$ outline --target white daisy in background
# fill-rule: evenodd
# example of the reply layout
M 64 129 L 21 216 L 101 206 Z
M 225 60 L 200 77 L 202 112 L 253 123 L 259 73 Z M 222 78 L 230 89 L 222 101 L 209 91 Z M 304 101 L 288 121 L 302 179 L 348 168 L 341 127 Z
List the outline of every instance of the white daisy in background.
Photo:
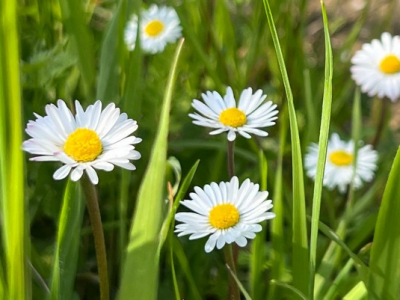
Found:
M 158 7 L 157 5 L 153 4 L 146 10 L 141 13 L 140 28 L 139 30 L 141 47 L 144 51 L 152 54 L 163 51 L 167 43 L 173 43 L 182 36 L 180 22 L 176 11 L 172 8 L 162 6 Z M 130 51 L 134 50 L 137 36 L 138 24 L 138 18 L 135 14 L 128 23 L 124 35 L 125 42 L 127 45 Z
M 215 135 L 224 132 L 228 132 L 227 138 L 230 142 L 236 139 L 236 132 L 246 138 L 251 138 L 250 134 L 267 137 L 268 133 L 258 128 L 273 126 L 277 118 L 278 110 L 276 110 L 277 105 L 270 101 L 263 103 L 266 97 L 261 90 L 257 90 L 253 95 L 252 88 L 248 88 L 242 91 L 237 106 L 231 87 L 227 87 L 226 95 L 223 97 L 217 92 L 208 92 L 201 94 L 205 104 L 197 99 L 193 100 L 192 105 L 199 113 L 189 114 L 190 117 L 194 119 L 193 123 L 200 126 L 215 128 L 210 134 Z
M 233 177 L 230 182 L 220 182 L 219 185 L 213 181 L 210 185 L 205 185 L 203 189 L 196 187 L 194 188 L 195 192 L 190 194 L 191 200 L 185 200 L 180 203 L 195 212 L 183 212 L 175 214 L 175 219 L 183 223 L 176 226 L 176 231 L 179 236 L 190 235 L 189 240 L 201 238 L 210 235 L 205 245 L 205 251 L 209 254 L 216 246 L 219 250 L 226 244 L 230 244 L 234 242 L 238 245 L 242 247 L 246 246 L 247 240 L 255 238 L 257 232 L 261 231 L 262 227 L 259 223 L 265 220 L 274 218 L 275 214 L 267 211 L 273 207 L 271 200 L 266 200 L 268 196 L 268 191 L 259 191 L 259 185 L 251 182 L 247 178 L 239 188 L 239 182 L 237 177 Z
M 354 142 L 352 141 L 346 142 L 341 140 L 338 134 L 333 133 L 328 143 L 326 164 L 323 182 L 323 185 L 331 189 L 337 186 L 342 194 L 346 191 L 347 186 L 351 184 L 354 175 L 354 186 L 356 189 L 361 187 L 363 181 L 368 182 L 372 180 L 374 176 L 374 172 L 377 167 L 377 163 L 378 155 L 376 151 L 372 149 L 372 145 L 366 145 L 358 149 L 357 154 L 357 159 L 356 168 L 354 168 Z M 305 157 L 305 166 L 307 170 L 307 175 L 314 179 L 316 176 L 317 163 L 318 157 L 318 144 L 312 143 L 308 148 L 308 152 Z
M 381 35 L 381 40 L 374 39 L 370 44 L 364 44 L 361 50 L 357 51 L 352 60 L 353 66 L 351 67 L 352 77 L 361 88 L 362 92 L 368 93 L 369 96 L 373 96 L 377 95 L 380 98 L 387 97 L 393 101 L 396 101 L 400 95 L 400 36 L 392 36 L 386 32 Z
M 71 179 L 75 181 L 79 180 L 85 170 L 93 185 L 98 183 L 98 177 L 95 169 L 109 171 L 113 170 L 114 165 L 133 171 L 135 167 L 129 160 L 138 160 L 141 156 L 133 145 L 139 143 L 141 139 L 131 135 L 138 127 L 137 122 L 128 118 L 126 113 L 120 113 L 120 109 L 115 107 L 115 103 L 110 103 L 103 111 L 101 101 L 96 101 L 94 105 L 90 105 L 84 112 L 80 103 L 75 101 L 76 114 L 74 116 L 63 100 L 58 100 L 57 105 L 52 104 L 46 105 L 45 110 L 47 114 L 45 118 L 35 113 L 37 120 L 28 122 L 26 132 L 31 138 L 23 143 L 23 150 L 38 155 L 29 160 L 34 161 L 61 161 L 64 165 L 54 172 L 53 179 L 60 180 L 71 174 Z

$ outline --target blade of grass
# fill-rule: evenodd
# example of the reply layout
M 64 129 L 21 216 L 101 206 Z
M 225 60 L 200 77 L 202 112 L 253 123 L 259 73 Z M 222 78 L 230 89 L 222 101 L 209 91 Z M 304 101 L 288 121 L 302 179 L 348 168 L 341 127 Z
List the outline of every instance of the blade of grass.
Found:
M 157 257 L 158 241 L 162 218 L 162 201 L 165 188 L 164 181 L 164 172 L 166 165 L 167 142 L 169 123 L 169 115 L 172 97 L 172 92 L 175 84 L 178 60 L 183 46 L 183 39 L 181 39 L 177 48 L 170 72 L 164 97 L 160 120 L 157 133 L 152 151 L 150 156 L 150 160 L 141 185 L 139 189 L 135 213 L 131 228 L 130 239 L 127 250 L 121 282 L 119 296 L 119 300 L 129 300 L 142 299 L 151 300 L 157 298 L 158 276 L 158 261 Z
M 169 213 L 162 226 L 160 233 L 160 239 L 157 254 L 160 255 L 162 247 L 168 235 L 170 230 L 173 230 L 174 224 L 174 217 L 177 210 L 180 204 L 180 202 L 186 194 L 187 191 L 197 170 L 200 161 L 198 159 L 192 167 L 189 172 L 184 179 L 181 185 L 177 194 L 176 194 L 172 208 Z
M 239 280 L 236 275 L 229 266 L 227 263 L 226 266 L 230 274 L 234 279 L 238 286 L 241 292 L 244 296 L 246 300 L 252 300 L 252 299 L 249 294 L 245 289 L 243 285 Z
M 72 299 L 74 291 L 74 285 L 76 273 L 80 240 L 80 231 L 82 224 L 85 202 L 83 201 L 80 184 L 68 180 L 67 186 L 64 195 L 62 208 L 59 220 L 55 253 L 54 257 L 51 291 L 51 300 L 65 300 Z
M 91 90 L 93 86 L 95 78 L 95 71 L 93 37 L 88 29 L 86 22 L 87 18 L 84 11 L 83 2 L 79 0 L 60 0 L 62 15 L 67 31 L 71 38 L 72 46 L 73 50 L 76 54 L 78 59 L 78 66 L 84 82 L 85 92 L 87 96 L 91 95 Z
M 323 183 L 327 151 L 331 111 L 332 95 L 332 76 L 333 72 L 332 53 L 327 19 L 325 7 L 323 1 L 321 1 L 321 7 L 323 18 L 325 41 L 325 77 L 322 113 L 319 141 L 318 158 L 314 189 L 312 211 L 310 247 L 310 275 L 309 290 L 310 300 L 314 299 L 314 286 L 316 262 L 317 243 L 318 235 L 318 228 L 320 213 L 322 189 Z
M 354 286 L 352 290 L 347 293 L 344 297 L 343 300 L 361 300 L 366 299 L 367 295 L 367 290 L 364 283 L 361 281 L 356 285 Z
M 380 207 L 374 235 L 374 239 L 372 244 L 370 260 L 370 267 L 371 271 L 368 282 L 369 299 L 399 299 L 399 292 L 400 287 L 398 283 L 400 276 L 400 220 L 399 216 L 400 212 L 400 187 L 398 180 L 400 177 L 400 148 L 399 148 L 393 163 L 383 196 L 382 202 Z
M 279 286 L 286 289 L 290 291 L 294 294 L 300 299 L 304 300 L 308 300 L 308 299 L 301 291 L 290 285 L 286 283 L 274 280 L 271 280 L 271 284 L 274 285 Z
M 255 238 L 252 243 L 252 247 L 250 263 L 250 289 L 253 300 L 261 299 L 265 286 L 263 283 L 264 277 L 263 279 L 262 272 L 264 267 L 265 257 L 264 249 L 266 234 L 266 228 L 267 222 L 262 222 L 263 229 Z M 267 181 L 268 165 L 264 153 L 260 148 L 259 153 L 260 184 L 260 190 L 264 191 L 267 190 Z
M 292 227 L 293 233 L 292 237 L 293 253 L 293 286 L 298 289 L 307 296 L 308 292 L 309 274 L 308 240 L 306 223 L 305 202 L 304 188 L 303 169 L 301 147 L 297 122 L 292 93 L 277 33 L 274 23 L 273 17 L 268 0 L 263 0 L 268 23 L 275 48 L 280 69 L 282 76 L 288 103 L 289 118 L 291 135 L 292 151 L 293 185 L 293 222 Z
M 0 169 L 1 211 L 2 250 L 4 257 L 4 267 L 6 282 L 2 281 L 0 290 L 6 291 L 3 299 L 18 300 L 31 298 L 31 285 L 30 270 L 26 263 L 29 258 L 28 246 L 29 242 L 26 211 L 24 199 L 24 170 L 23 157 L 21 149 L 22 139 L 21 96 L 18 35 L 17 26 L 17 10 L 18 0 L 0 1 L 0 130 Z
M 272 257 L 271 278 L 281 282 L 284 272 L 285 265 L 284 260 L 284 242 L 285 238 L 283 226 L 284 220 L 283 193 L 283 174 L 282 176 L 283 168 L 283 158 L 285 150 L 288 127 L 288 116 L 287 107 L 285 104 L 280 116 L 280 142 L 277 167 L 275 175 L 275 179 L 273 201 L 273 210 L 276 216 L 272 221 L 271 230 Z M 271 285 L 267 295 L 269 295 L 268 299 L 275 299 L 275 285 Z

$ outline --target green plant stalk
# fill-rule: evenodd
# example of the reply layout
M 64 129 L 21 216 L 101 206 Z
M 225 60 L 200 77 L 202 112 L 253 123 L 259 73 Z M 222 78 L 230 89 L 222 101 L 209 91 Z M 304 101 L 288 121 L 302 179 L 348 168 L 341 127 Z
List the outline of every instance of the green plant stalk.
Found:
M 24 199 L 24 172 L 23 155 L 21 149 L 22 140 L 21 95 L 18 34 L 17 27 L 18 19 L 17 14 L 18 0 L 0 1 L 0 168 L 1 214 L 2 250 L 3 262 L 0 266 L 5 268 L 0 271 L 0 275 L 6 275 L 0 277 L 0 298 L 11 300 L 31 299 L 31 274 L 27 262 L 30 258 L 29 249 L 28 224 Z
M 232 244 L 230 244 L 224 246 L 223 250 L 226 264 L 227 264 L 231 272 L 236 275 L 236 265 Z M 230 273 L 228 274 L 229 278 L 229 291 L 228 300 L 240 300 L 240 293 L 239 288 L 234 277 Z
M 234 156 L 234 141 L 228 141 L 227 156 L 227 163 L 229 180 L 235 175 Z
M 82 185 L 83 191 L 85 195 L 87 207 L 94 239 L 98 269 L 100 284 L 100 300 L 109 300 L 109 284 L 108 277 L 107 260 L 105 244 L 104 235 L 102 226 L 101 215 L 99 207 L 98 199 L 96 190 L 94 186 L 90 181 L 85 173 L 82 177 Z
M 160 231 L 162 223 L 163 201 L 165 190 L 165 175 L 168 138 L 169 118 L 173 89 L 176 81 L 177 67 L 184 40 L 181 39 L 177 47 L 171 67 L 162 105 L 161 113 L 156 136 L 150 156 L 149 162 L 140 187 L 138 194 L 135 213 L 131 227 L 130 238 L 127 249 L 127 253 L 124 261 L 119 294 L 119 300 L 142 300 L 140 299 L 152 300 L 157 298 L 159 259 L 157 253 L 159 245 Z M 131 293 L 133 289 L 136 293 Z M 142 282 L 146 282 L 145 286 Z
M 323 1 L 321 1 L 321 8 L 324 22 L 325 44 L 326 50 L 325 77 L 325 81 L 323 101 L 322 116 L 319 141 L 319 150 L 316 175 L 314 189 L 312 212 L 310 248 L 310 276 L 309 295 L 311 300 L 314 300 L 314 286 L 316 262 L 317 243 L 318 235 L 318 228 L 320 213 L 322 189 L 325 168 L 329 131 L 332 97 L 332 76 L 333 72 L 332 55 L 326 12 Z
M 294 106 L 293 97 L 282 52 L 280 45 L 271 10 L 268 0 L 263 0 L 268 23 L 271 33 L 286 93 L 288 104 L 289 117 L 291 137 L 292 149 L 293 186 L 293 220 L 292 227 L 293 233 L 292 238 L 293 260 L 293 285 L 303 293 L 307 295 L 309 290 L 309 263 L 307 227 L 306 221 L 305 198 L 304 190 L 303 167 L 300 141 L 296 115 Z

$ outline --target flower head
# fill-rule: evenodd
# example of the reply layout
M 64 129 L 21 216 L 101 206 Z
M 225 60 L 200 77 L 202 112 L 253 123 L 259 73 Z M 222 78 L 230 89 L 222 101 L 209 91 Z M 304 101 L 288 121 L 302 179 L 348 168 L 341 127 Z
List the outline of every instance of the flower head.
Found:
M 218 92 L 213 92 L 207 91 L 202 97 L 205 103 L 198 100 L 193 100 L 192 105 L 198 113 L 188 115 L 194 119 L 193 123 L 200 126 L 214 128 L 215 130 L 209 133 L 212 135 L 219 134 L 223 132 L 228 132 L 227 140 L 232 141 L 236 139 L 236 132 L 246 138 L 251 138 L 250 134 L 254 134 L 260 136 L 267 136 L 268 133 L 258 128 L 273 126 L 277 118 L 278 110 L 276 110 L 277 105 L 270 101 L 263 103 L 266 97 L 261 90 L 257 90 L 253 95 L 252 89 L 248 88 L 242 91 L 237 106 L 231 87 L 227 87 L 226 96 L 222 97 Z
M 346 142 L 341 140 L 337 133 L 333 133 L 328 143 L 327 156 L 324 176 L 323 185 L 331 189 L 337 186 L 340 192 L 344 193 L 346 191 L 346 187 L 351 184 L 354 175 L 354 188 L 360 188 L 363 181 L 368 182 L 372 180 L 374 176 L 374 172 L 377 167 L 376 163 L 378 158 L 377 152 L 373 150 L 371 145 L 366 145 L 358 149 L 356 167 L 354 165 L 354 142 L 352 141 Z M 308 148 L 308 152 L 305 157 L 305 166 L 307 170 L 307 175 L 312 178 L 316 178 L 316 174 L 318 155 L 318 145 L 313 143 Z
M 58 100 L 57 105 L 51 104 L 47 105 L 45 109 L 47 114 L 44 118 L 36 113 L 36 120 L 27 123 L 26 133 L 33 138 L 23 142 L 23 150 L 38 155 L 29 160 L 34 161 L 59 161 L 64 164 L 54 173 L 53 178 L 57 180 L 63 179 L 71 173 L 71 179 L 75 181 L 79 180 L 85 170 L 93 185 L 98 183 L 98 177 L 95 169 L 109 171 L 113 170 L 114 165 L 133 171 L 136 167 L 129 161 L 139 159 L 141 155 L 133 145 L 139 143 L 141 139 L 131 135 L 138 127 L 137 122 L 128 118 L 125 113 L 120 114 L 120 109 L 115 107 L 115 104 L 111 103 L 103 110 L 101 101 L 96 101 L 95 105 L 91 105 L 84 111 L 80 103 L 75 101 L 76 114 L 74 116 L 63 100 Z
M 352 77 L 361 88 L 361 90 L 371 96 L 377 95 L 380 98 L 387 97 L 394 101 L 399 98 L 400 94 L 400 36 L 392 36 L 386 32 L 381 35 L 381 40 L 374 39 L 371 43 L 364 44 L 361 50 L 357 51 L 352 60 L 353 66 L 351 67 Z
M 145 51 L 152 54 L 163 51 L 167 43 L 173 43 L 182 36 L 180 22 L 176 11 L 172 8 L 162 6 L 158 7 L 157 5 L 153 4 L 146 10 L 141 13 L 140 28 L 139 27 L 141 48 Z M 132 51 L 135 47 L 137 37 L 138 23 L 138 18 L 135 14 L 128 23 L 124 34 L 124 38 L 129 50 Z
M 203 189 L 199 187 L 194 188 L 195 192 L 190 194 L 191 200 L 185 200 L 180 203 L 195 212 L 182 212 L 175 215 L 176 220 L 183 223 L 176 226 L 177 236 L 190 235 L 189 239 L 197 239 L 210 235 L 205 246 L 205 252 L 211 252 L 216 246 L 219 250 L 226 244 L 230 244 L 234 242 L 242 247 L 246 246 L 248 239 L 252 239 L 257 235 L 254 233 L 262 231 L 262 226 L 258 223 L 275 217 L 274 213 L 268 212 L 273 206 L 270 200 L 266 200 L 268 196 L 268 191 L 263 192 L 259 191 L 259 185 L 251 182 L 247 178 L 239 188 L 239 182 L 237 177 L 233 177 L 230 182 L 221 182 L 218 184 L 213 182 L 209 185 L 205 185 Z

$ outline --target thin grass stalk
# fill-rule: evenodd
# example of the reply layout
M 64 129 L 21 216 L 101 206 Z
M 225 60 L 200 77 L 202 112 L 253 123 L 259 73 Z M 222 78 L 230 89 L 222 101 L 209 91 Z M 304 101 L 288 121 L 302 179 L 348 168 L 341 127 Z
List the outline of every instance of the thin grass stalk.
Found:
M 292 227 L 293 233 L 292 237 L 293 261 L 293 285 L 303 293 L 308 295 L 309 287 L 309 265 L 308 242 L 305 203 L 303 169 L 301 149 L 299 133 L 291 88 L 277 32 L 274 23 L 272 12 L 268 0 L 263 0 L 268 23 L 271 33 L 286 93 L 288 104 L 289 117 L 291 137 L 292 149 L 293 186 L 293 220 Z
M 234 255 L 234 252 L 232 244 L 225 245 L 223 249 L 225 260 L 226 263 L 232 273 L 236 275 L 236 263 Z M 228 300 L 240 300 L 240 293 L 239 288 L 234 277 L 230 273 L 228 274 L 229 278 Z
M 12 300 L 31 299 L 31 286 L 30 269 L 27 264 L 29 257 L 29 239 L 28 235 L 26 211 L 24 199 L 24 172 L 23 157 L 21 149 L 22 140 L 21 93 L 19 66 L 19 49 L 17 23 L 18 23 L 17 12 L 18 0 L 0 1 L 0 131 L 0 166 L 1 214 L 2 246 L 4 253 L 4 269 L 0 273 L 4 272 L 6 280 L 0 283 L 0 293 L 3 293 L 4 299 Z
M 108 276 L 107 259 L 105 243 L 100 211 L 97 194 L 96 190 L 94 186 L 90 181 L 85 173 L 82 179 L 82 185 L 83 191 L 85 195 L 87 207 L 94 239 L 98 271 L 100 283 L 100 300 L 109 300 L 109 285 Z
M 320 214 L 322 188 L 325 168 L 330 121 L 332 97 L 332 76 L 333 72 L 332 53 L 329 34 L 328 23 L 325 7 L 323 1 L 321 1 L 321 8 L 323 16 L 325 39 L 325 45 L 326 49 L 325 56 L 326 61 L 325 64 L 325 80 L 323 101 L 321 125 L 320 129 L 319 146 L 318 158 L 316 175 L 314 189 L 311 226 L 310 249 L 310 283 L 309 290 L 310 300 L 314 299 L 314 286 L 316 262 L 317 243 L 318 235 L 318 226 Z

